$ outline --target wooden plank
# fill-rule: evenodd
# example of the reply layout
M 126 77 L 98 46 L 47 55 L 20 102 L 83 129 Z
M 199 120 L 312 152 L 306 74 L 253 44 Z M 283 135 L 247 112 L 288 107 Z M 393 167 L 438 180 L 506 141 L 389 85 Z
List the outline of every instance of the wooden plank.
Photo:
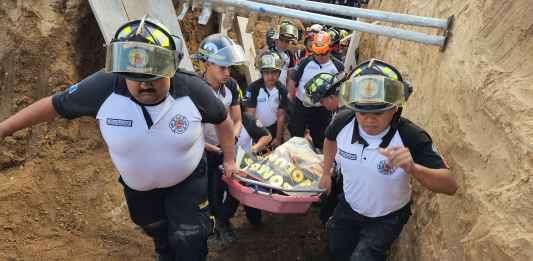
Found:
M 349 46 L 347 52 L 345 59 L 344 64 L 346 70 L 349 70 L 357 65 L 356 57 L 356 51 L 359 46 L 360 41 L 361 37 L 361 32 L 357 31 L 353 31 Z
M 227 35 L 229 30 L 231 30 L 233 25 L 233 21 L 234 17 L 232 13 L 227 13 L 229 14 L 223 13 L 219 13 L 219 33 L 224 34 L 222 35 Z
M 255 67 L 255 60 L 256 54 L 254 40 L 252 34 L 246 32 L 248 22 L 247 18 L 237 16 L 236 22 L 237 24 L 236 28 L 236 32 L 238 39 L 242 45 L 246 55 L 248 59 L 248 64 L 245 70 L 245 75 L 248 83 L 251 83 L 259 78 L 259 74 Z
M 175 9 L 171 0 L 154 0 L 150 1 L 140 0 L 89 0 L 92 9 L 101 30 L 107 43 L 109 43 L 119 26 L 132 19 L 141 17 L 147 14 L 151 17 L 157 19 L 167 26 L 171 34 L 180 36 L 183 40 L 183 35 L 178 22 Z M 179 67 L 192 71 L 193 67 L 188 50 L 184 47 L 184 56 Z
M 128 21 L 126 13 L 123 5 L 120 0 L 89 0 L 89 3 L 93 11 L 95 17 L 105 40 L 107 44 L 109 44 L 115 33 L 118 28 L 123 24 Z

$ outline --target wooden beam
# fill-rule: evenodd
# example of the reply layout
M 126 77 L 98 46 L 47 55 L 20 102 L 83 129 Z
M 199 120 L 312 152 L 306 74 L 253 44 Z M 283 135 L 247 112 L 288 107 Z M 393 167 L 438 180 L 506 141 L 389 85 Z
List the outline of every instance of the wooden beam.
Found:
M 248 22 L 248 18 L 240 17 L 238 16 L 236 20 L 236 32 L 238 39 L 242 45 L 248 60 L 248 64 L 245 70 L 245 75 L 248 83 L 251 83 L 259 78 L 259 74 L 255 67 L 255 60 L 256 54 L 254 40 L 252 34 L 246 32 Z
M 359 46 L 360 41 L 361 37 L 361 32 L 357 31 L 353 31 L 349 46 L 347 50 L 346 56 L 344 62 L 345 70 L 349 70 L 357 65 L 356 55 L 356 51 Z
M 110 42 L 119 26 L 132 19 L 139 18 L 147 14 L 151 17 L 161 21 L 169 29 L 171 34 L 177 35 L 183 39 L 183 35 L 177 19 L 175 8 L 171 0 L 154 0 L 150 1 L 140 0 L 88 0 L 107 44 Z M 184 48 L 184 55 L 179 67 L 192 71 L 193 67 L 188 50 Z

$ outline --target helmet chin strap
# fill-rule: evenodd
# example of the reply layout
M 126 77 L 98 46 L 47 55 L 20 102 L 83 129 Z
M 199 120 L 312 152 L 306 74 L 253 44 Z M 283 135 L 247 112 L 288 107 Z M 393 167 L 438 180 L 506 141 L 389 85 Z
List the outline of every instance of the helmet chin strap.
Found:
M 380 145 L 381 148 L 386 148 L 390 143 L 395 134 L 398 129 L 401 115 L 403 108 L 399 106 L 393 117 L 391 121 L 390 128 L 388 132 L 386 134 L 382 139 L 382 141 Z

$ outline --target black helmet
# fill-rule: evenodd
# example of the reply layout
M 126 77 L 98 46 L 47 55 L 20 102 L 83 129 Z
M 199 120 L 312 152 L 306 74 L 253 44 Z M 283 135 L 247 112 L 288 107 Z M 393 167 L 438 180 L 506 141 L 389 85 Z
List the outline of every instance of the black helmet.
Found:
M 154 19 L 150 19 L 146 17 L 130 21 L 119 27 L 107 48 L 106 59 L 106 71 L 123 75 L 129 79 L 139 81 L 149 81 L 158 79 L 164 77 L 172 77 L 176 71 L 182 55 L 183 42 L 179 37 L 172 35 L 164 25 Z
M 339 30 L 333 27 L 329 28 L 328 28 L 326 32 L 330 35 L 331 39 L 331 44 L 332 46 L 340 43 L 341 39 L 341 35 Z
M 342 81 L 340 78 L 342 74 L 333 74 L 324 72 L 316 75 L 304 85 L 304 101 L 305 105 L 310 106 L 319 102 L 323 98 L 331 95 L 335 95 L 338 87 Z
M 273 49 L 275 48 L 275 40 L 277 36 L 276 35 L 276 31 L 274 27 L 270 27 L 266 33 L 266 42 L 268 49 L 272 50 Z
M 408 85 L 404 82 L 400 73 L 396 68 L 382 61 L 373 59 L 362 63 L 355 68 L 349 80 L 348 79 L 340 89 L 339 98 L 342 104 L 356 111 L 365 112 L 374 112 L 385 111 L 397 107 L 402 107 L 410 93 Z
M 205 38 L 200 44 L 197 54 L 193 55 L 193 59 L 200 60 L 206 62 L 210 62 L 218 65 L 227 67 L 229 66 L 246 64 L 247 62 L 245 54 L 243 48 L 239 45 L 235 43 L 232 39 L 225 35 L 221 34 L 214 34 Z
M 296 25 L 289 21 L 282 21 L 279 27 L 279 39 L 283 39 L 293 41 L 298 41 L 299 33 L 298 27 Z

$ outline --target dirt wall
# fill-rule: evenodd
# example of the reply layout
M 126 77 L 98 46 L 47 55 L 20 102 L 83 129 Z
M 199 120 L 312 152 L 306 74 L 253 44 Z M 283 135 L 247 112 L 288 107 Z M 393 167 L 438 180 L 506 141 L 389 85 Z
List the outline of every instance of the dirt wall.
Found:
M 117 177 L 96 127 L 95 121 L 90 118 L 71 121 L 59 120 L 24 130 L 0 143 L 0 228 L 0 260 L 138 260 L 149 257 L 152 253 L 150 242 L 138 231 L 134 229 L 128 217 L 120 187 L 116 181 Z M 103 39 L 96 24 L 87 1 L 33 1 L 7 0 L 0 3 L 0 93 L 0 120 L 35 101 L 65 88 L 102 67 L 104 59 Z
M 397 245 L 393 260 L 533 260 L 533 132 L 533 5 L 529 0 L 501 1 L 455 0 L 451 1 L 423 0 L 400 1 L 388 0 L 371 0 L 370 8 L 443 18 L 455 15 L 453 34 L 444 53 L 435 47 L 381 37 L 364 35 L 362 45 L 363 57 L 377 57 L 395 64 L 413 83 L 415 91 L 408 105 L 406 115 L 431 133 L 440 151 L 445 155 L 460 188 L 455 197 L 436 195 L 416 185 L 415 190 L 414 214 Z M 434 34 L 439 33 L 434 29 L 417 29 L 421 31 Z

